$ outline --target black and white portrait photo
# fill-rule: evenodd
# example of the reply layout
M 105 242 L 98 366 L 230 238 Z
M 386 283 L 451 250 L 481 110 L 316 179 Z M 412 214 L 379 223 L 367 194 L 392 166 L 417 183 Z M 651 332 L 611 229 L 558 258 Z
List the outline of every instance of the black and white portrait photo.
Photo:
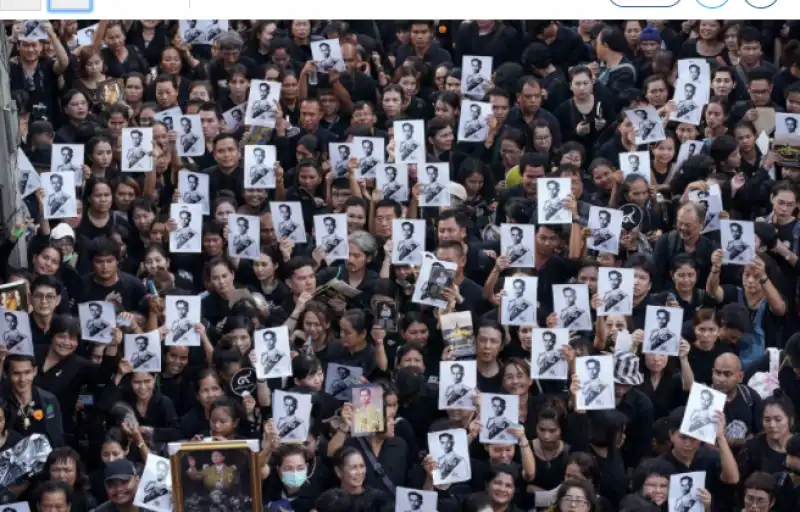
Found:
M 514 268 L 534 268 L 534 260 L 535 226 L 531 224 L 504 224 L 500 224 L 501 255 L 507 257 L 509 261 L 509 265 Z
M 78 46 L 82 46 L 86 45 L 93 44 L 93 40 L 99 24 L 95 24 L 84 28 L 77 31 L 76 36 L 76 41 Z
M 116 326 L 116 314 L 114 304 L 107 301 L 92 301 L 79 304 L 78 306 L 81 329 L 81 335 L 83 340 L 92 341 L 105 344 L 113 342 L 114 330 Z
M 699 383 L 695 382 L 691 388 L 680 428 L 680 433 L 714 446 L 717 432 L 716 412 L 723 412 L 726 402 L 726 394 Z
M 517 438 L 508 430 L 518 425 L 519 421 L 519 395 L 503 394 L 480 393 L 480 420 L 482 428 L 479 438 L 480 442 L 486 444 L 518 444 Z
M 474 399 L 477 386 L 477 372 L 476 361 L 440 361 L 439 380 L 438 409 L 443 410 L 453 409 L 460 410 L 476 410 Z
M 696 471 L 694 472 L 672 474 L 669 478 L 668 501 L 668 512 L 705 512 L 705 505 L 701 500 L 698 491 L 705 488 L 706 471 Z M 750 510 L 748 507 L 744 510 Z
M 720 221 L 720 237 L 721 241 L 720 245 L 723 252 L 723 264 L 746 265 L 752 263 L 755 257 L 755 240 L 754 223 L 751 221 L 745 221 L 722 219 Z
M 273 225 L 278 239 L 288 238 L 296 244 L 306 243 L 306 235 L 301 202 L 286 202 L 270 201 L 270 208 Z
M 230 257 L 254 261 L 259 259 L 261 250 L 260 243 L 260 218 L 256 216 L 233 214 L 228 216 L 228 250 Z
M 470 462 L 469 445 L 467 438 L 467 433 L 465 429 L 452 429 L 427 433 L 427 439 L 430 456 L 437 462 L 438 467 L 434 470 L 433 479 L 434 485 L 439 485 L 469 481 L 472 475 Z
M 379 165 L 385 163 L 385 139 L 381 137 L 354 137 L 352 144 L 352 156 L 358 159 L 356 179 L 376 178 L 377 170 Z
M 647 105 L 624 111 L 626 115 L 634 126 L 636 132 L 635 137 L 635 144 L 640 145 L 649 144 L 661 141 L 666 138 L 665 132 L 659 115 L 654 107 Z
M 393 122 L 393 127 L 395 143 L 395 163 L 420 163 L 424 162 L 426 158 L 425 143 L 425 129 L 423 120 L 402 120 Z
M 489 56 L 484 56 L 464 55 L 462 58 L 462 67 L 461 90 L 462 96 L 477 100 L 483 99 L 491 83 L 493 58 Z
M 44 29 L 40 20 L 24 20 L 20 25 L 20 30 L 18 35 L 18 39 L 24 41 L 39 41 L 48 39 L 48 35 Z
M 536 180 L 537 191 L 538 221 L 539 224 L 568 224 L 572 222 L 572 212 L 565 205 L 565 200 L 571 193 L 571 178 L 546 178 Z
M 56 172 L 66 174 L 73 174 L 75 186 L 79 187 L 83 185 L 83 167 L 85 155 L 85 150 L 83 144 L 52 144 L 52 151 L 50 172 Z
M 273 395 L 272 408 L 273 420 L 280 439 L 282 443 L 302 443 L 306 441 L 308 436 L 311 411 L 311 395 L 306 393 L 290 393 L 279 390 L 275 390 Z
M 704 146 L 704 141 L 690 140 L 681 143 L 675 163 L 675 168 L 680 169 L 683 163 L 690 157 L 701 154 Z
M 427 491 L 402 487 L 395 488 L 395 503 L 394 512 L 436 512 L 438 509 L 438 493 L 435 491 Z
M 446 162 L 442 163 L 426 163 L 423 165 L 418 165 L 418 182 L 420 185 L 419 206 L 424 207 L 435 207 L 450 206 L 450 176 L 449 163 Z
M 177 253 L 200 253 L 202 244 L 202 225 L 203 213 L 201 204 L 170 204 L 170 218 L 176 220 L 178 225 L 177 230 L 170 233 L 170 251 Z
M 184 42 L 193 45 L 211 45 L 218 36 L 224 32 L 228 32 L 229 20 L 179 20 L 179 32 Z
M 152 128 L 123 128 L 122 133 L 121 166 L 121 170 L 125 172 L 149 172 L 153 170 L 152 147 L 153 149 L 153 137 Z
M 275 146 L 271 145 L 246 145 L 244 151 L 244 185 L 246 189 L 274 189 L 276 185 L 275 165 L 277 159 Z
M 601 307 L 597 309 L 597 316 L 619 315 L 628 316 L 632 314 L 633 303 L 634 273 L 633 269 L 622 268 L 600 267 L 598 270 L 598 294 L 601 299 Z
M 22 199 L 34 193 L 41 185 L 41 178 L 22 148 L 18 148 L 17 153 L 18 185 L 19 193 Z
M 392 238 L 393 246 L 391 263 L 394 265 L 411 265 L 418 266 L 422 264 L 422 256 L 425 249 L 425 221 L 422 219 L 392 219 Z
M 619 253 L 619 245 L 622 229 L 623 214 L 620 210 L 609 208 L 591 206 L 589 216 L 588 227 L 591 233 L 587 240 L 587 245 L 588 249 L 615 255 Z
M 643 353 L 649 353 L 678 356 L 683 320 L 683 309 L 679 307 L 675 308 L 663 306 L 647 305 L 644 332 Z
M 798 125 L 800 122 L 800 114 L 784 113 L 780 112 L 775 114 L 775 124 L 774 141 L 776 145 L 800 146 L 800 131 L 798 131 Z
M 599 410 L 615 408 L 614 395 L 614 377 L 613 373 L 614 363 L 612 355 L 595 355 L 591 356 L 578 356 L 575 361 L 575 370 L 580 383 L 577 399 L 576 410 Z
M 10 503 L 0 505 L 0 512 L 31 512 L 28 502 L 16 502 Z
M 476 101 L 462 100 L 459 122 L 458 138 L 459 142 L 466 142 L 481 143 L 485 142 L 488 135 L 488 117 L 492 112 L 490 103 Z
M 710 95 L 710 91 L 711 69 L 708 61 L 700 57 L 695 59 L 682 59 L 678 61 L 678 82 L 693 84 L 697 89 L 697 96 L 692 99 L 701 104 L 707 103 Z
M 182 170 L 178 174 L 178 184 L 180 203 L 201 206 L 201 211 L 203 215 L 210 215 L 209 175 L 205 173 L 200 173 Z
M 47 219 L 58 219 L 75 217 L 77 213 L 75 181 L 74 173 L 47 172 L 40 175 L 42 188 L 45 190 L 44 209 L 44 217 Z
M 702 226 L 701 233 L 702 234 L 720 230 L 721 213 L 723 209 L 721 189 L 717 183 L 709 185 L 708 191 L 700 190 L 692 190 L 688 191 L 688 196 L 689 200 L 702 206 L 705 212 L 705 219 Z
M 147 333 L 129 334 L 124 334 L 124 350 L 125 358 L 131 365 L 134 372 L 161 372 L 161 338 L 158 329 Z
M 156 512 L 170 512 L 173 508 L 171 474 L 171 470 L 169 459 L 153 454 L 149 454 L 147 458 L 133 502 L 135 506 Z
M 538 280 L 534 277 L 519 275 L 513 275 L 505 278 L 503 290 L 504 288 L 505 293 L 502 297 L 501 304 L 501 324 L 510 326 L 536 325 L 537 293 Z
M 438 308 L 443 308 L 447 307 L 447 302 L 443 294 L 445 289 L 452 286 L 455 276 L 457 265 L 451 262 L 440 260 L 433 254 L 429 252 L 423 252 L 422 261 L 419 275 L 416 281 L 412 298 L 412 302 L 432 306 Z
M 16 354 L 34 356 L 34 348 L 29 314 L 22 311 L 16 311 L 3 309 L 2 325 L 3 329 L 2 333 L 2 344 L 7 349 L 9 354 Z
M 408 172 L 408 164 L 402 163 L 378 164 L 376 186 L 381 192 L 383 199 L 391 199 L 400 203 L 404 203 L 408 201 L 409 197 Z
M 244 127 L 247 104 L 240 104 L 226 111 L 222 114 L 225 123 L 231 132 L 235 132 Z
M 155 114 L 154 119 L 159 122 L 163 123 L 170 132 L 176 130 L 178 120 L 183 114 L 180 107 L 176 106 L 163 110 L 161 110 Z
M 274 128 L 277 116 L 278 102 L 280 97 L 281 83 L 277 82 L 260 80 L 252 80 L 250 87 L 247 107 L 246 111 L 245 124 L 250 125 Z
M 380 328 L 388 332 L 396 332 L 398 327 L 398 305 L 396 301 L 387 301 L 377 301 L 374 308 L 375 320 L 375 325 Z
M 287 377 L 292 375 L 289 335 L 286 325 L 273 328 L 256 330 L 254 336 L 254 341 L 257 363 L 255 364 L 257 375 L 259 380 L 278 377 Z
M 647 151 L 637 151 L 633 152 L 627 152 L 619 153 L 619 165 L 624 177 L 626 177 L 630 174 L 637 174 L 643 176 L 649 185 L 651 177 L 651 166 L 650 153 Z
M 328 148 L 331 172 L 333 172 L 335 178 L 346 178 L 349 174 L 349 169 L 350 159 L 354 157 L 353 150 L 353 144 L 347 143 L 329 143 Z
M 201 343 L 199 335 L 195 328 L 201 321 L 201 300 L 199 296 L 189 295 L 185 296 L 175 295 L 167 295 L 165 298 L 165 324 L 169 329 L 165 339 L 165 346 L 179 345 L 182 346 L 200 346 Z
M 584 284 L 570 284 L 560 285 L 553 285 L 553 298 L 554 310 L 557 314 L 559 327 L 565 328 L 571 331 L 589 331 L 593 330 L 590 309 L 588 285 Z
M 202 156 L 206 151 L 206 145 L 204 135 L 202 129 L 201 119 L 199 115 L 183 115 L 178 118 L 179 126 L 176 143 L 178 156 L 185 157 L 189 157 Z
M 349 253 L 349 249 L 347 223 L 347 218 L 346 214 L 327 214 L 314 216 L 315 244 L 322 249 L 325 253 L 327 261 L 343 260 L 347 260 Z
M 336 363 L 328 363 L 325 379 L 325 392 L 341 401 L 349 400 L 351 395 L 350 391 L 353 386 L 359 384 L 363 373 L 362 367 L 341 365 Z
M 312 58 L 317 65 L 318 72 L 327 74 L 329 70 L 334 69 L 340 72 L 344 72 L 346 68 L 343 59 L 339 39 L 330 39 L 319 41 L 311 41 L 310 46 L 311 46 Z
M 531 378 L 535 379 L 558 380 L 568 380 L 568 364 L 561 347 L 568 346 L 570 333 L 568 329 L 560 328 L 535 328 L 532 333 L 531 354 Z

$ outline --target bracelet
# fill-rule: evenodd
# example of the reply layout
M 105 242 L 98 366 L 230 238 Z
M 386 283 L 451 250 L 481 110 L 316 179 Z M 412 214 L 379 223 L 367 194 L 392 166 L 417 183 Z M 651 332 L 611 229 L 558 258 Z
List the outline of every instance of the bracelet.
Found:
M 763 286 L 765 284 L 769 281 L 769 278 L 767 277 L 762 278 L 764 279 L 759 280 L 759 284 Z
M 528 442 L 527 441 L 524 445 L 522 444 L 519 445 L 521 449 L 522 448 L 526 448 L 530 446 L 530 443 Z
M 142 442 L 137 445 L 138 449 L 141 449 L 145 447 L 146 445 L 146 443 L 144 442 Z

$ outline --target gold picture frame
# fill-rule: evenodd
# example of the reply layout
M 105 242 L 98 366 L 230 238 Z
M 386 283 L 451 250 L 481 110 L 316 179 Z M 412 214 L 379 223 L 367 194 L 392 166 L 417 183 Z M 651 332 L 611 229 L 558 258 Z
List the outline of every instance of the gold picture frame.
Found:
M 260 512 L 263 508 L 261 494 L 261 470 L 258 458 L 260 449 L 258 440 L 170 443 L 169 448 L 173 487 L 174 512 L 194 512 L 222 506 L 230 512 Z

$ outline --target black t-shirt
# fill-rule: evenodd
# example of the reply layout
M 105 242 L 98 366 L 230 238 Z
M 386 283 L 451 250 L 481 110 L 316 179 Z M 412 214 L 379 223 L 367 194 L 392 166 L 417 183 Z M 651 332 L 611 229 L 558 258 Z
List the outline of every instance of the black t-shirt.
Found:
M 124 60 L 120 61 L 110 48 L 105 48 L 100 51 L 106 66 L 106 75 L 115 78 L 121 78 L 130 73 L 139 73 L 143 75 L 147 75 L 149 71 L 148 63 L 136 47 L 130 44 L 126 46 L 128 54 Z
M 762 417 L 761 397 L 751 388 L 745 385 L 739 385 L 737 395 L 733 400 L 726 402 L 724 409 L 726 420 L 725 436 L 729 439 L 745 440 L 749 436 L 759 433 L 761 431 Z

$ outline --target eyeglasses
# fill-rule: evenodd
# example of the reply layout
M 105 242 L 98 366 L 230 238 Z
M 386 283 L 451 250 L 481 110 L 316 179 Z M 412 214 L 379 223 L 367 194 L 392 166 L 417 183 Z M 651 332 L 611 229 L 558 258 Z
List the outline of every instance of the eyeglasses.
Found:
M 582 505 L 586 505 L 589 503 L 585 498 L 581 497 L 564 496 L 561 500 L 561 505 L 568 505 L 573 506 L 578 505 L 578 506 Z
M 763 506 L 768 504 L 768 499 L 766 498 L 750 495 L 745 495 L 744 502 L 746 505 L 750 505 Z
M 51 302 L 55 300 L 57 296 L 54 294 L 44 294 L 36 293 L 31 296 L 35 300 L 44 302 L 45 301 Z

